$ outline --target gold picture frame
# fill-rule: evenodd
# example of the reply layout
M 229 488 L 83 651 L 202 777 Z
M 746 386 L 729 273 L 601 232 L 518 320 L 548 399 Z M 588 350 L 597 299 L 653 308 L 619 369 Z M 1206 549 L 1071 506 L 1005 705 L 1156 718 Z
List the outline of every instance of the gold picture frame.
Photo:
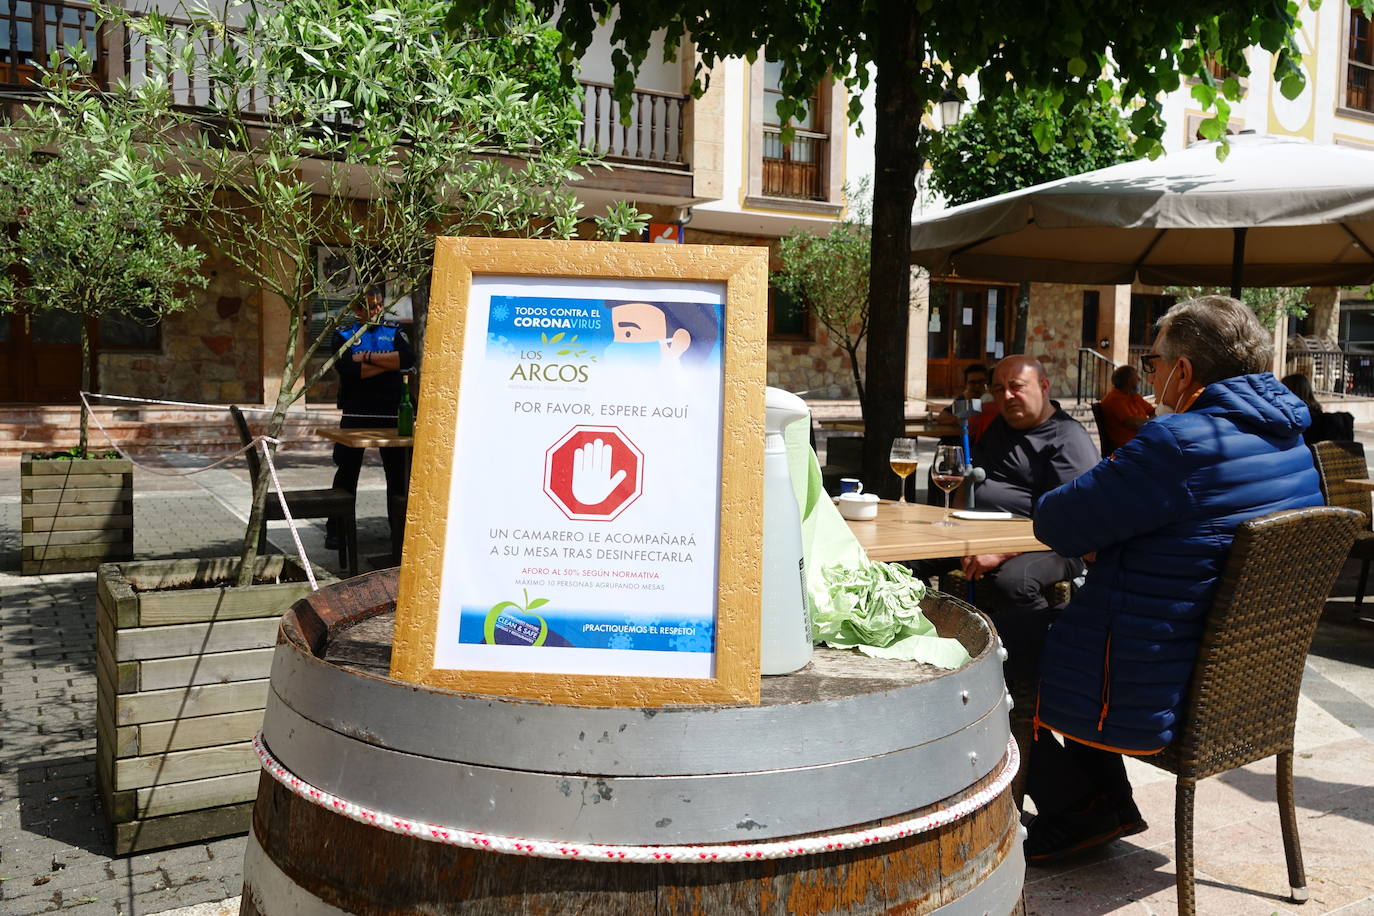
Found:
M 400 572 L 391 674 L 395 679 L 465 692 L 527 698 L 564 705 L 652 707 L 699 704 L 756 704 L 759 700 L 759 602 L 761 578 L 767 252 L 765 248 L 495 239 L 439 238 L 436 246 L 402 567 Z M 439 668 L 435 665 L 442 581 L 449 533 L 448 513 L 457 444 L 460 383 L 474 278 L 549 280 L 653 281 L 665 284 L 719 284 L 725 290 L 719 354 L 722 371 L 716 609 L 713 663 L 710 677 L 674 677 Z

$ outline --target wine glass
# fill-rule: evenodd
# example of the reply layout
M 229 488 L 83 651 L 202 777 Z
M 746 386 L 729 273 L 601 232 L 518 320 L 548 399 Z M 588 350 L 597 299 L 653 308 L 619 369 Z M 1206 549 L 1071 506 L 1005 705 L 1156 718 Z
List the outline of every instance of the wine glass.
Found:
M 916 440 L 911 438 L 895 438 L 892 444 L 889 460 L 891 469 L 902 479 L 897 504 L 905 503 L 905 479 L 915 472 L 917 464 Z
M 955 523 L 951 522 L 950 493 L 962 483 L 969 469 L 962 446 L 958 445 L 939 445 L 936 450 L 933 462 L 931 480 L 944 491 L 946 512 L 944 519 L 936 524 L 940 526 L 951 526 Z

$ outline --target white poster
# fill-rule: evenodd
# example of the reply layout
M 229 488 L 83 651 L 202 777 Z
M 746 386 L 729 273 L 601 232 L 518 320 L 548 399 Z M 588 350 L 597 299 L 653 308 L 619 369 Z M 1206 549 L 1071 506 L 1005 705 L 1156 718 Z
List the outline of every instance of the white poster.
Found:
M 720 339 L 725 304 L 723 283 L 516 278 L 474 277 L 467 316 L 434 667 L 438 668 L 711 678 L 715 643 L 723 369 Z

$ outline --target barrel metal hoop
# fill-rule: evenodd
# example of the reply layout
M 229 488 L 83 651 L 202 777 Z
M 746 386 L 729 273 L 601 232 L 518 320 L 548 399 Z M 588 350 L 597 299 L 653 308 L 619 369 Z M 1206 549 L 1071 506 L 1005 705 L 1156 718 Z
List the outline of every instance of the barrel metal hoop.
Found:
M 961 819 L 986 806 L 1007 789 L 1019 769 L 1020 759 L 1015 739 L 1008 741 L 1005 763 L 991 783 L 952 806 L 903 821 L 863 830 L 801 837 L 784 841 L 719 845 L 638 846 L 551 841 L 502 836 L 405 819 L 363 807 L 303 781 L 284 767 L 270 752 L 260 731 L 252 743 L 265 771 L 287 789 L 304 800 L 355 821 L 394 833 L 474 850 L 554 859 L 659 864 L 670 862 L 682 864 L 707 864 L 789 858 L 876 845 L 931 831 Z
M 291 642 L 277 645 L 272 668 L 272 688 L 279 701 L 310 722 L 381 749 L 481 766 L 550 773 L 593 773 L 609 776 L 700 775 L 768 770 L 782 758 L 795 767 L 826 765 L 890 753 L 956 735 L 1002 707 L 1005 691 L 1001 661 L 990 647 L 961 669 L 918 683 L 893 682 L 892 687 L 834 699 L 760 706 L 635 708 L 555 706 L 502 697 L 455 694 L 340 668 L 317 658 Z M 849 653 L 820 649 L 815 665 L 849 665 Z M 913 709 L 913 714 L 893 717 L 894 709 Z

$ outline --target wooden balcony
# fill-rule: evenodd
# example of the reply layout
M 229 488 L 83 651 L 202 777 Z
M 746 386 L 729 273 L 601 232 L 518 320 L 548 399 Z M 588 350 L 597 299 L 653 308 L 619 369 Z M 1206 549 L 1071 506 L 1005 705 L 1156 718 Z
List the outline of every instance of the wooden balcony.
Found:
M 765 127 L 763 131 L 762 171 L 762 194 L 766 196 L 815 201 L 827 200 L 827 187 L 825 166 L 828 155 L 828 139 L 827 135 L 796 130 L 791 143 L 782 143 L 780 129 Z
M 637 88 L 627 108 L 614 99 L 610 84 L 585 81 L 580 84 L 583 121 L 579 137 L 582 147 L 616 168 L 609 172 L 603 168 L 585 168 L 582 187 L 619 193 L 650 194 L 669 199 L 690 199 L 693 185 L 685 138 L 686 119 L 690 116 L 690 95 Z M 0 0 L 0 94 L 16 96 L 35 92 L 39 64 L 46 64 L 53 49 L 68 57 L 71 49 L 81 46 L 93 61 L 95 85 L 107 86 L 120 79 L 136 87 L 157 72 L 158 56 L 167 52 L 123 28 L 102 23 L 90 4 L 73 0 Z M 169 80 L 174 104 L 185 111 L 199 111 L 211 106 L 213 87 L 205 79 L 174 72 Z M 238 101 L 245 112 L 267 114 L 266 99 L 251 95 Z M 173 28 L 190 26 L 186 20 L 168 17 Z M 201 51 L 215 55 L 221 49 L 212 46 Z
M 1370 87 L 1374 79 L 1374 66 L 1354 61 L 1348 61 L 1345 97 L 1345 107 L 1359 111 L 1374 114 L 1374 88 Z

